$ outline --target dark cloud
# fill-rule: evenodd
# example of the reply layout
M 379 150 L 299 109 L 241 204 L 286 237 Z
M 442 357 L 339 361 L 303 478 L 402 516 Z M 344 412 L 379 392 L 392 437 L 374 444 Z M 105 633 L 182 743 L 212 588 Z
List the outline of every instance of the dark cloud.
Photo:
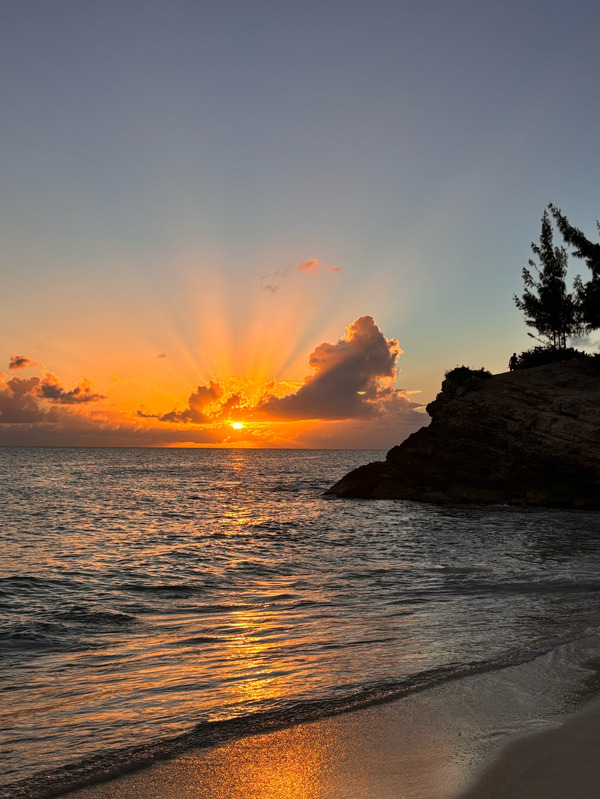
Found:
M 9 370 L 14 370 L 23 369 L 39 365 L 38 363 L 32 360 L 25 356 L 14 354 L 10 356 L 9 363 Z
M 48 413 L 40 407 L 35 396 L 40 380 L 37 376 L 28 379 L 15 377 L 4 383 L 0 381 L 0 424 L 20 424 L 38 422 L 46 419 Z
M 44 377 L 39 385 L 37 393 L 41 398 L 49 400 L 54 403 L 66 405 L 73 405 L 90 403 L 98 400 L 105 399 L 104 395 L 96 394 L 92 393 L 90 383 L 84 379 L 80 384 L 70 391 L 65 390 L 60 384 L 56 376 L 48 373 Z
M 208 385 L 200 385 L 190 396 L 188 400 L 188 407 L 181 411 L 173 411 L 160 415 L 148 414 L 142 411 L 137 411 L 137 415 L 142 418 L 156 418 L 163 422 L 178 422 L 196 424 L 211 424 L 228 419 L 233 411 L 243 408 L 246 412 L 248 407 L 245 397 L 240 393 L 226 393 L 219 381 L 211 380 Z
M 157 355 L 157 358 L 162 359 L 166 358 L 168 357 L 167 353 L 161 353 Z
M 149 427 L 125 421 L 114 422 L 101 416 L 97 417 L 84 416 L 70 406 L 55 406 L 44 419 L 21 420 L 22 424 L 7 424 L 0 427 L 0 444 L 7 446 L 94 446 L 154 447 L 201 444 L 216 444 L 227 442 L 231 437 L 231 429 L 229 425 L 223 425 L 216 429 L 207 430 L 195 428 L 181 427 L 177 428 Z
M 188 400 L 188 407 L 182 411 L 172 411 L 157 418 L 164 422 L 179 422 L 201 424 L 215 419 L 215 406 L 220 407 L 220 401 L 223 396 L 223 389 L 219 382 L 211 380 L 208 385 L 202 385 L 197 387 L 196 391 L 191 394 Z
M 141 420 L 155 416 L 138 411 L 139 422 L 104 412 L 90 412 L 86 403 L 80 398 L 100 395 L 92 395 L 86 383 L 80 384 L 78 392 L 47 388 L 59 382 L 46 381 L 43 393 L 53 395 L 50 399 L 42 396 L 43 380 L 38 377 L 5 379 L 0 373 L 0 445 L 35 446 L 61 445 L 66 446 L 154 446 L 206 444 L 216 444 L 231 441 L 232 431 L 229 423 L 217 424 L 210 429 L 203 429 L 183 427 L 178 428 L 147 425 Z M 77 398 L 75 403 L 65 401 L 71 395 Z M 62 397 L 63 401 L 56 401 L 55 397 Z
M 324 343 L 319 345 L 310 356 L 309 362 L 315 371 L 294 394 L 282 398 L 268 397 L 259 405 L 259 412 L 281 419 L 326 420 L 355 419 L 373 417 L 383 413 L 394 414 L 412 414 L 416 405 L 408 399 L 402 391 L 389 385 L 396 376 L 396 360 L 401 351 L 397 339 L 386 339 L 370 316 L 362 316 L 349 326 L 345 337 L 334 344 Z
M 44 406 L 43 400 L 49 400 L 52 405 L 76 405 L 85 404 L 103 398 L 100 394 L 92 394 L 88 381 L 82 381 L 75 389 L 68 391 L 62 388 L 58 380 L 54 375 L 46 374 L 42 380 L 38 377 L 24 378 L 14 377 L 6 381 L 0 378 L 0 424 L 24 424 L 44 421 L 54 423 L 58 418 L 56 413 Z

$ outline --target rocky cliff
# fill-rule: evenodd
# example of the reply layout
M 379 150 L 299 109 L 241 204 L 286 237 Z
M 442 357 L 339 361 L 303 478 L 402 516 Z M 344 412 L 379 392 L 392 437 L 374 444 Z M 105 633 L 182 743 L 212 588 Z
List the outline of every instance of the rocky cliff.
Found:
M 491 376 L 461 368 L 448 374 L 436 399 L 426 407 L 432 421 L 388 452 L 385 462 L 371 463 L 353 470 L 325 493 L 340 497 L 405 499 L 442 503 L 505 504 L 600 509 L 600 367 L 595 359 L 579 359 Z

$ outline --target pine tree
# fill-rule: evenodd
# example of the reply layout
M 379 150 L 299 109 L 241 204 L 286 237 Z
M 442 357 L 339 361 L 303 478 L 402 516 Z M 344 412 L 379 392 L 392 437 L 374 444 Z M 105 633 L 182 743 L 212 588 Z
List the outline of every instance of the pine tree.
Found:
M 525 321 L 528 326 L 535 328 L 542 339 L 546 339 L 553 349 L 566 349 L 568 337 L 577 333 L 580 328 L 577 300 L 566 290 L 567 252 L 564 247 L 554 247 L 552 228 L 548 212 L 544 211 L 539 244 L 532 242 L 531 249 L 539 261 L 539 267 L 533 259 L 528 260 L 529 268 L 524 268 L 522 273 L 525 290 L 522 297 L 514 296 L 515 305 L 525 314 Z
M 549 208 L 566 243 L 574 247 L 574 256 L 584 259 L 591 272 L 591 279 L 585 284 L 578 275 L 575 287 L 581 315 L 581 327 L 583 331 L 588 332 L 592 330 L 600 329 L 600 244 L 589 241 L 581 231 L 570 224 L 568 220 L 556 206 L 549 204 Z M 596 223 L 600 231 L 600 222 Z

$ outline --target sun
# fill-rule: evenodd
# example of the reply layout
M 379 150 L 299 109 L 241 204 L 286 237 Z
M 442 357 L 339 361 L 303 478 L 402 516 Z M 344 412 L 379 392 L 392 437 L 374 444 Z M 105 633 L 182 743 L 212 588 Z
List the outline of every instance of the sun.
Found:
M 244 424 L 240 422 L 232 422 L 231 425 L 232 428 L 236 430 L 240 430 L 244 428 Z

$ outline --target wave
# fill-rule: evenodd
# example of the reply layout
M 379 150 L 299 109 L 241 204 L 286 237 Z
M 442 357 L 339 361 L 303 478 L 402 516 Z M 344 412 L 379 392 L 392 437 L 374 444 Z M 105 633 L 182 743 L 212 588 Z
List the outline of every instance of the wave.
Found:
M 0 799 L 52 799 L 74 790 L 113 779 L 162 761 L 174 758 L 190 750 L 217 746 L 252 735 L 263 734 L 397 700 L 414 693 L 427 690 L 442 684 L 531 662 L 569 645 L 595 637 L 600 639 L 600 629 L 593 629 L 584 634 L 553 641 L 537 648 L 509 653 L 497 658 L 463 664 L 452 664 L 417 673 L 399 681 L 389 680 L 359 687 L 335 698 L 322 698 L 290 703 L 283 707 L 222 719 L 203 721 L 184 733 L 139 745 L 109 750 L 53 770 L 41 772 L 18 782 L 0 785 Z

